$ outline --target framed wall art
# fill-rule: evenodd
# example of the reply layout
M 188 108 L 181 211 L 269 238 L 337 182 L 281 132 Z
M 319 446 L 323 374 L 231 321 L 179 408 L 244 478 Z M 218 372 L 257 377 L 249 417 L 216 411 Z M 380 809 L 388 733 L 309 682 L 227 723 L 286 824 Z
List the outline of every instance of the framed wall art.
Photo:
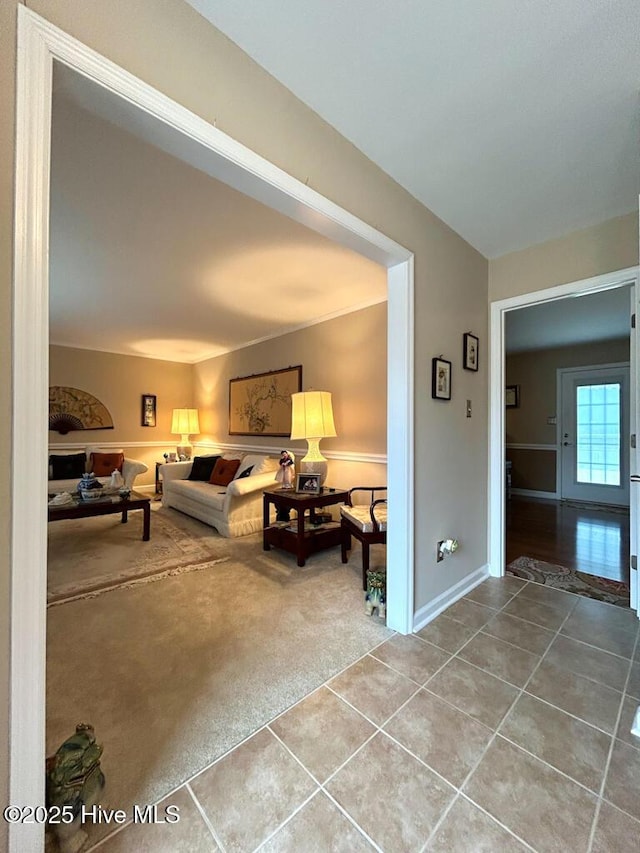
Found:
M 141 425 L 144 427 L 156 427 L 156 395 L 148 394 L 143 394 L 141 398 Z
M 472 371 L 478 371 L 478 354 L 479 338 L 471 333 L 470 332 L 463 335 L 463 368 Z
M 451 400 L 451 362 L 440 357 L 432 358 L 432 398 L 436 399 L 447 400 Z
M 292 409 L 291 394 L 302 391 L 302 366 L 298 366 L 232 379 L 229 384 L 229 435 L 289 437 L 291 430 L 291 413 Z
M 515 408 L 519 407 L 520 399 L 519 385 L 507 385 L 505 389 L 505 408 Z

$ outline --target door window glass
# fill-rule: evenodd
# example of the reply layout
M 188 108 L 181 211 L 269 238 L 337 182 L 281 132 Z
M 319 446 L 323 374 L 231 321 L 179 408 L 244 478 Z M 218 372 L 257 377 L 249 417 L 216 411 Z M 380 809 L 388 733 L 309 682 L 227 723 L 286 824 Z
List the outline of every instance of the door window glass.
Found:
M 579 385 L 576 389 L 576 409 L 577 419 L 576 442 L 576 477 L 578 482 L 583 483 L 619 486 L 621 479 L 621 444 L 620 427 L 621 387 L 620 382 L 600 385 Z

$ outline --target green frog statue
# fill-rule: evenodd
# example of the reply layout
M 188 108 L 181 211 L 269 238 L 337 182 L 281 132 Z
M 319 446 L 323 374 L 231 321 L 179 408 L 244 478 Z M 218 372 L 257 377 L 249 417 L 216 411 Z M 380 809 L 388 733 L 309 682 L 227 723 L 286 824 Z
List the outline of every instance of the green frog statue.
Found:
M 52 827 L 57 837 L 61 853 L 77 853 L 86 841 L 87 835 L 82 829 L 82 807 L 90 808 L 95 804 L 105 785 L 105 777 L 101 770 L 100 763 L 103 747 L 97 744 L 93 726 L 89 724 L 81 723 L 76 726 L 75 733 L 62 744 L 55 754 L 46 760 L 46 789 L 47 807 L 71 807 L 74 819 L 71 823 L 57 823 Z

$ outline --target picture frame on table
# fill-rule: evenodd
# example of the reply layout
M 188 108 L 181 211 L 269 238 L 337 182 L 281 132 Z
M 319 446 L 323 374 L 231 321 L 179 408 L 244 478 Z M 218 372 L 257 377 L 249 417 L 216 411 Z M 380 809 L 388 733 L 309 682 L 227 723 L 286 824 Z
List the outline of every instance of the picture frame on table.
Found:
M 463 335 L 463 369 L 471 371 L 478 371 L 479 362 L 478 358 L 479 338 L 471 333 L 470 332 Z
M 157 399 L 156 395 L 148 394 L 143 394 L 141 397 L 141 426 L 146 427 L 156 427 L 156 411 Z
M 320 494 L 321 490 L 320 479 L 320 475 L 312 473 L 298 473 L 296 476 L 296 492 L 300 492 L 304 494 Z
M 520 390 L 519 385 L 507 385 L 505 388 L 505 408 L 518 408 L 520 404 Z
M 451 400 L 451 383 L 452 366 L 451 362 L 439 356 L 432 359 L 432 398 L 447 401 Z

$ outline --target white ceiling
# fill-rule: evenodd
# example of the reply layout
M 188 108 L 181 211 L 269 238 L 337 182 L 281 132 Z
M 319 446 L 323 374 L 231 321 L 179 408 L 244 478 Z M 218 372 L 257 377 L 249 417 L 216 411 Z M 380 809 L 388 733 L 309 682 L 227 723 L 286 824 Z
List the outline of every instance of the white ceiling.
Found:
M 631 307 L 630 288 L 625 286 L 575 298 L 571 297 L 511 311 L 506 314 L 505 331 L 505 350 L 510 353 L 629 337 Z
M 638 209 L 639 164 L 640 10 L 639 0 L 456 0 L 397 0 L 393 2 L 314 0 L 187 0 L 196 9 L 489 259 Z
M 210 177 L 201 153 L 176 132 L 159 140 L 164 151 L 147 140 L 163 131 L 158 121 L 152 128 L 148 116 L 64 67 L 55 67 L 52 139 L 50 282 L 50 341 L 56 344 L 192 363 L 387 299 L 386 269 Z M 166 152 L 176 149 L 189 163 Z

